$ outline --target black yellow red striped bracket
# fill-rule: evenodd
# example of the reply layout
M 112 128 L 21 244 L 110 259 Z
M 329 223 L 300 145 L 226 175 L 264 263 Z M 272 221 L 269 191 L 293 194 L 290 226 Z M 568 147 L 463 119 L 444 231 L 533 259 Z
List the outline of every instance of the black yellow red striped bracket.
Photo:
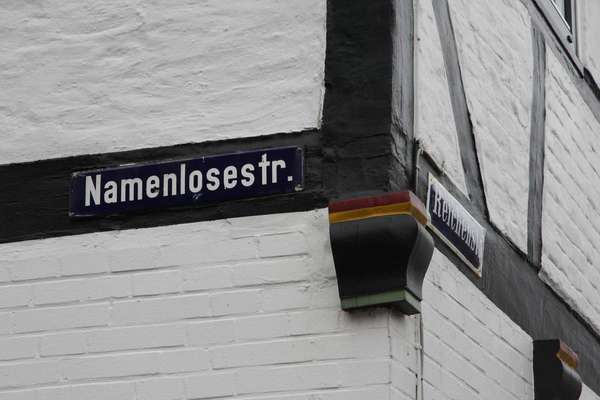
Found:
M 411 215 L 420 223 L 425 226 L 429 223 L 429 215 L 425 207 L 418 197 L 413 193 L 409 191 L 392 192 L 381 195 L 355 198 L 330 202 L 329 207 L 329 220 L 331 224 L 382 216 L 401 215 Z

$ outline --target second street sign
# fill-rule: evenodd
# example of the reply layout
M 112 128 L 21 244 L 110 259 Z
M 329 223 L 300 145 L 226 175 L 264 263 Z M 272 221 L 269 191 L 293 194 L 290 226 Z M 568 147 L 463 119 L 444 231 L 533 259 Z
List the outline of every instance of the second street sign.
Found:
M 429 175 L 427 202 L 427 209 L 431 218 L 430 227 L 434 233 L 442 239 L 478 276 L 482 275 L 485 235 L 486 231 L 448 191 L 444 186 L 431 175 Z

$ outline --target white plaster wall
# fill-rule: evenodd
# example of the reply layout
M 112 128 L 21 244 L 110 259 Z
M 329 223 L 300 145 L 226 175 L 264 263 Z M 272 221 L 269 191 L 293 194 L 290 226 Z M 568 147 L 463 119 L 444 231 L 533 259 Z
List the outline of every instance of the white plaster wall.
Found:
M 600 35 L 600 24 L 597 22 L 600 21 L 600 2 L 596 0 L 580 0 L 578 3 L 579 11 L 578 16 L 580 40 L 580 47 L 581 57 L 586 67 L 590 72 L 596 81 L 600 86 L 600 47 L 598 44 L 598 38 Z
M 431 0 L 416 1 L 415 82 L 415 135 L 422 143 L 423 147 L 439 164 L 445 172 L 466 195 L 468 193 L 459 149 L 455 123 L 451 103 L 445 66 L 436 22 Z
M 527 250 L 527 207 L 529 175 L 529 147 L 532 94 L 532 45 L 530 16 L 521 1 L 507 0 L 476 1 L 466 0 L 450 0 L 451 15 L 455 31 L 463 79 L 481 167 L 491 220 L 522 250 Z
M 542 229 L 543 233 L 543 246 L 541 278 L 547 283 L 593 327 L 600 333 L 600 249 L 600 232 L 597 225 L 600 219 L 600 125 L 572 82 L 570 75 L 552 52 L 548 52 L 546 91 L 546 140 Z
M 322 101 L 325 42 L 325 0 L 284 1 L 280 0 L 213 0 L 201 1 L 113 0 L 100 2 L 89 0 L 47 0 L 43 1 L 0 1 L 0 108 L 0 164 L 74 155 L 294 131 L 317 127 L 320 123 Z

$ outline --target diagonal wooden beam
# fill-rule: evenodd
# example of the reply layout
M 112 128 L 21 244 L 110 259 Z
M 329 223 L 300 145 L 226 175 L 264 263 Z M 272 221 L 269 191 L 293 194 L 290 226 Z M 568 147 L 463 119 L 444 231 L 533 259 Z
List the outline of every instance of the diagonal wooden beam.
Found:
M 451 101 L 458 138 L 461 158 L 470 199 L 477 209 L 487 217 L 489 216 L 480 165 L 477 152 L 473 129 L 465 93 L 454 30 L 447 0 L 433 0 L 433 6 L 442 48 L 443 57 L 446 68 L 448 82 Z

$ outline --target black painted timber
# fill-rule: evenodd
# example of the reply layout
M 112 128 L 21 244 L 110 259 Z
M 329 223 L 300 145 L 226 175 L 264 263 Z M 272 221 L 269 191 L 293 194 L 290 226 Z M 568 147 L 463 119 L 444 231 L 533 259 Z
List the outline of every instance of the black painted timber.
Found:
M 396 155 L 396 162 L 414 166 L 415 144 L 414 122 L 415 112 L 415 27 L 415 4 L 411 1 L 400 0 L 394 2 L 395 15 L 393 33 L 395 39 L 393 48 L 394 62 L 392 86 L 393 90 L 392 97 L 392 138 L 394 142 L 394 151 Z M 417 171 L 413 169 L 408 169 L 406 177 L 401 174 L 392 174 L 390 185 L 393 191 L 406 189 L 406 178 L 410 183 L 414 182 Z M 402 170 L 398 166 L 395 170 Z
M 406 185 L 408 178 L 395 175 L 396 168 L 391 168 L 397 158 L 394 152 L 395 144 L 390 134 L 392 115 L 395 15 L 395 0 L 328 0 L 327 5 L 327 42 L 325 72 L 325 92 L 322 127 L 324 151 L 324 177 L 325 189 L 330 199 L 358 192 L 373 191 L 389 191 L 391 187 L 391 177 L 402 186 Z
M 292 134 L 288 133 L 251 138 L 180 145 L 46 160 L 0 166 L 0 180 L 3 184 L 3 189 L 0 193 L 0 243 L 86 233 L 99 231 L 129 229 L 251 215 L 308 210 L 328 204 L 323 194 L 322 175 L 322 150 L 319 131 L 313 130 Z M 100 218 L 72 219 L 68 216 L 70 179 L 73 172 L 89 170 L 139 162 L 174 160 L 202 156 L 274 147 L 299 145 L 305 148 L 305 190 L 298 193 L 234 201 L 198 207 L 186 207 Z
M 533 89 L 531 116 L 530 149 L 529 176 L 528 215 L 528 233 L 527 238 L 528 256 L 533 265 L 539 268 L 541 264 L 542 252 L 542 216 L 544 173 L 545 145 L 545 122 L 546 110 L 545 103 L 546 50 L 543 34 L 534 26 L 532 30 L 533 60 L 533 78 L 532 91 Z

